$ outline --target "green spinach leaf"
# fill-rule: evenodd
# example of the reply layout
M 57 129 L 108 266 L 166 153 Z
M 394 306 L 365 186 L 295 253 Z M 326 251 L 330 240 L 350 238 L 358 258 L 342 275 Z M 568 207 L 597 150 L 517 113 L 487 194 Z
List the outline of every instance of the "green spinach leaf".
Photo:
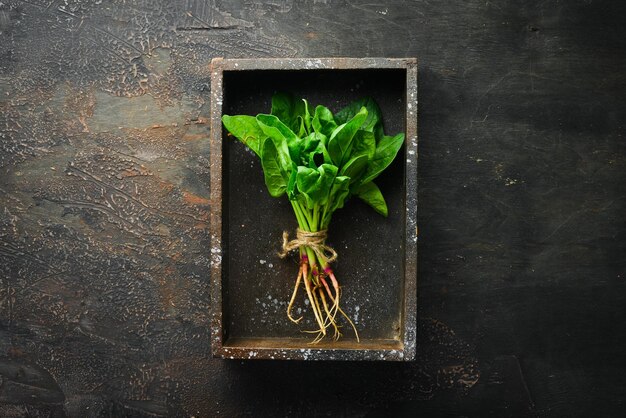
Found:
M 355 101 L 336 113 L 335 120 L 340 124 L 344 123 L 351 119 L 359 112 L 362 107 L 366 107 L 368 115 L 361 126 L 360 129 L 371 132 L 375 132 L 375 130 L 378 126 L 382 126 L 382 117 L 380 109 L 372 97 L 367 97 L 360 100 Z
M 368 156 L 365 154 L 361 154 L 353 157 L 344 165 L 340 171 L 341 175 L 351 177 L 351 183 L 358 181 L 361 176 L 365 171 L 368 164 Z
M 367 117 L 367 109 L 363 106 L 360 111 L 349 121 L 337 127 L 332 133 L 329 139 L 327 148 L 331 158 L 336 166 L 341 167 L 348 159 L 351 153 L 354 137 L 359 128 Z
M 323 164 L 333 164 L 332 160 L 323 142 L 321 140 L 315 149 L 308 154 L 308 160 L 307 162 L 309 167 L 314 168 L 318 167 Z
M 279 147 L 279 143 L 285 142 L 289 151 L 289 155 L 292 161 L 297 162 L 300 160 L 300 155 L 302 144 L 302 140 L 288 127 L 275 116 L 273 115 L 259 114 L 256 118 L 258 124 L 264 133 L 269 137 L 275 140 L 278 149 Z
M 296 178 L 296 182 L 298 190 L 305 198 L 308 209 L 312 209 L 317 205 L 324 205 L 327 203 L 330 191 L 337 174 L 337 167 L 329 164 L 322 164 L 319 168 L 315 169 L 307 167 L 299 166 Z
M 332 213 L 336 210 L 342 208 L 349 194 L 349 190 L 350 178 L 346 176 L 337 176 L 331 188 L 329 201 L 330 201 L 329 208 L 327 212 Z
M 380 190 L 375 183 L 370 181 L 370 182 L 361 185 L 355 189 L 354 194 L 374 209 L 378 213 L 386 217 L 388 216 L 388 209 L 384 198 Z
M 332 113 L 326 106 L 318 105 L 315 109 L 314 116 L 312 122 L 312 126 L 315 132 L 323 134 L 325 137 L 329 137 L 332 133 L 337 127 L 337 123 L 336 123 Z
M 389 166 L 396 156 L 398 151 L 402 146 L 404 142 L 404 133 L 400 133 L 392 137 L 390 136 L 384 136 L 378 144 L 373 157 L 369 163 L 366 172 L 363 177 L 361 184 L 367 183 L 373 180 Z
M 376 140 L 373 133 L 368 131 L 360 130 L 356 134 L 352 151 L 351 156 L 355 156 L 361 154 L 367 155 L 369 160 L 373 159 L 375 153 L 376 147 Z
M 289 200 L 296 200 L 298 193 L 296 182 L 298 167 L 295 163 L 292 163 L 292 168 L 287 184 L 287 193 Z
M 297 99 L 291 93 L 278 92 L 272 96 L 272 102 L 271 115 L 275 116 L 294 132 L 298 133 L 300 137 L 309 133 L 311 129 L 311 116 L 309 110 L 307 101 L 303 99 Z
M 223 115 L 222 121 L 226 129 L 233 135 L 258 155 L 260 157 L 260 150 L 262 142 L 267 136 L 259 126 L 255 117 L 244 115 L 233 116 Z
M 264 174 L 265 183 L 271 196 L 276 197 L 280 197 L 286 192 L 290 174 L 291 164 L 289 160 L 285 158 L 277 148 L 275 142 L 272 138 L 266 138 L 263 143 L 262 147 L 261 162 Z

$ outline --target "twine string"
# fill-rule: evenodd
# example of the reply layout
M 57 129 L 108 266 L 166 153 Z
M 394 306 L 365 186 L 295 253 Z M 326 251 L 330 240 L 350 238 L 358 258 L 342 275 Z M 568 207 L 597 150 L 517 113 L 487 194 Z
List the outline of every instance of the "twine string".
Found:
M 283 232 L 283 239 L 282 250 L 278 255 L 282 258 L 286 257 L 288 253 L 297 249 L 300 247 L 308 247 L 313 251 L 321 262 L 331 263 L 337 259 L 337 252 L 331 247 L 325 244 L 325 241 L 327 237 L 327 230 L 323 230 L 314 232 L 305 231 L 297 227 L 297 234 L 295 239 L 289 241 L 289 233 L 286 231 Z

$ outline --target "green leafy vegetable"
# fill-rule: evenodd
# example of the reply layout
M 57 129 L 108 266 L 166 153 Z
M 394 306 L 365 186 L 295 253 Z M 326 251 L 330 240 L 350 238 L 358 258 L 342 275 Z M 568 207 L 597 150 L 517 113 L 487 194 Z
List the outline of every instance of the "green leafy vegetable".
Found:
M 290 157 L 292 161 L 298 161 L 302 145 L 299 137 L 295 135 L 292 131 L 275 116 L 269 115 L 259 114 L 256 118 L 258 124 L 264 134 L 273 139 L 278 149 L 283 143 L 287 146 Z
M 375 211 L 384 216 L 387 217 L 388 211 L 386 203 L 379 188 L 372 182 L 368 182 L 356 188 L 354 194 L 361 199 L 366 203 L 372 207 Z
M 365 131 L 374 132 L 378 126 L 382 126 L 382 115 L 379 107 L 372 98 L 368 97 L 354 102 L 341 110 L 335 115 L 335 119 L 339 124 L 344 123 L 351 119 L 365 106 L 368 115 L 360 128 Z
M 353 147 L 353 153 L 356 155 L 364 153 L 368 156 L 368 160 L 372 160 L 374 156 L 376 149 L 376 141 L 374 133 L 366 131 L 358 130 L 356 136 L 355 143 Z
M 314 343 L 323 339 L 328 328 L 334 329 L 335 340 L 340 337 L 338 318 L 343 317 L 350 323 L 358 341 L 358 333 L 354 324 L 340 306 L 341 290 L 330 264 L 336 256 L 335 252 L 324 243 L 333 212 L 342 208 L 351 196 L 358 197 L 384 217 L 388 215 L 387 205 L 380 189 L 373 181 L 392 163 L 404 142 L 403 132 L 393 136 L 384 136 L 381 110 L 372 97 L 354 101 L 334 115 L 330 109 L 321 105 L 316 106 L 312 115 L 308 102 L 287 93 L 277 93 L 273 96 L 270 114 L 223 116 L 222 120 L 226 129 L 260 157 L 266 185 L 271 196 L 278 197 L 286 194 L 293 208 L 299 227 L 298 239 L 293 242 L 300 254 L 300 267 L 293 294 L 287 309 L 288 318 L 297 324 L 303 318 L 293 319 L 291 312 L 301 281 L 304 285 L 318 328 Z M 286 243 L 283 248 L 287 251 L 290 243 Z
M 306 167 L 299 166 L 296 178 L 296 184 L 300 192 L 305 198 L 308 209 L 313 209 L 317 206 L 323 206 L 328 202 L 329 194 L 337 173 L 337 167 L 330 164 L 322 164 L 318 169 L 314 169 Z
M 297 99 L 291 94 L 282 92 L 278 92 L 272 98 L 272 104 L 271 115 L 275 116 L 294 132 L 301 136 L 302 136 L 303 132 L 309 132 L 311 129 L 311 118 L 306 100 L 302 99 Z
M 312 122 L 313 129 L 317 132 L 322 134 L 326 136 L 326 137 L 330 136 L 337 126 L 336 122 L 331 111 L 324 106 L 318 105 L 315 109 L 315 113 Z
M 332 160 L 339 167 L 343 166 L 347 160 L 353 148 L 353 140 L 360 127 L 367 117 L 367 111 L 364 107 L 347 122 L 337 127 L 332 133 L 328 142 L 328 150 Z
M 360 178 L 362 173 L 366 168 L 368 164 L 368 158 L 367 154 L 359 154 L 350 159 L 341 169 L 341 174 L 347 176 L 353 181 Z
M 267 137 L 263 131 L 259 126 L 255 117 L 245 115 L 233 116 L 224 115 L 222 119 L 224 125 L 229 132 L 246 145 L 259 156 L 261 155 L 260 148 L 262 144 L 262 140 Z
M 400 133 L 392 137 L 388 136 L 384 136 L 377 145 L 374 155 L 368 163 L 367 170 L 361 181 L 362 184 L 372 181 L 386 169 L 391 163 L 404 142 L 404 133 Z
M 263 143 L 261 162 L 264 174 L 266 185 L 271 196 L 276 197 L 282 196 L 286 191 L 290 175 L 289 170 L 290 163 L 278 150 L 273 139 L 269 138 L 266 138 Z

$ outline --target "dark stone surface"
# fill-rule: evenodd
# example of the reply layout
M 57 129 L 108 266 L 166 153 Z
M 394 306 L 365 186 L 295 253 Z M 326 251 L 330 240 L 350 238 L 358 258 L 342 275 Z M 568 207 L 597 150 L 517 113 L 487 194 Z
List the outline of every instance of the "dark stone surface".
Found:
M 539 415 L 546 416 L 620 416 L 626 401 L 626 256 L 626 147 L 624 143 L 626 64 L 625 2 L 615 1 L 438 2 L 276 1 L 101 1 L 5 0 L 0 7 L 0 416 L 366 416 L 391 411 L 405 415 L 474 416 Z M 420 61 L 419 319 L 417 361 L 410 364 L 228 362 L 212 359 L 209 352 L 208 117 L 210 84 L 207 64 L 214 57 L 304 56 L 418 56 Z

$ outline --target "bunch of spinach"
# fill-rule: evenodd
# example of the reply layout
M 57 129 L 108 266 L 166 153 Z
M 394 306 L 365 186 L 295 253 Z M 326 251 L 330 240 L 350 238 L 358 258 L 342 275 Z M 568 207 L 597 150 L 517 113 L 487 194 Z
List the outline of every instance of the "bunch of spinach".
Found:
M 261 161 L 266 185 L 271 196 L 278 197 L 286 194 L 292 206 L 299 225 L 299 239 L 300 266 L 294 290 L 287 311 L 288 318 L 297 324 L 302 318 L 294 319 L 290 313 L 301 282 L 303 283 L 319 328 L 311 332 L 318 334 L 314 342 L 321 341 L 329 327 L 333 326 L 335 340 L 341 336 L 336 320 L 338 312 L 349 321 L 358 339 L 358 333 L 353 323 L 339 305 L 340 288 L 330 264 L 337 254 L 323 244 L 333 213 L 344 206 L 347 198 L 357 196 L 383 216 L 387 216 L 388 210 L 384 197 L 374 181 L 392 162 L 404 142 L 404 133 L 391 136 L 384 135 L 380 108 L 372 98 L 366 98 L 356 101 L 334 114 L 326 106 L 318 105 L 313 110 L 305 99 L 298 99 L 288 93 L 277 93 L 272 97 L 271 114 L 223 116 L 222 120 L 226 129 L 258 155 Z M 326 279 L 330 279 L 332 288 Z

